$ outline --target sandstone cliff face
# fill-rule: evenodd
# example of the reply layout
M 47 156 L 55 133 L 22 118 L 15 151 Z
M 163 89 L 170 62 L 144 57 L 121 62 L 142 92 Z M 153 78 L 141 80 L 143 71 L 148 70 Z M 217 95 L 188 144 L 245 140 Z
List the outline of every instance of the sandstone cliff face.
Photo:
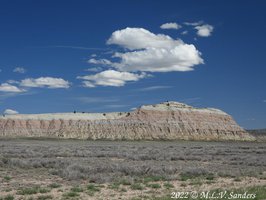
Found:
M 11 137 L 48 137 L 71 138 L 85 139 L 138 140 L 144 139 L 149 140 L 174 140 L 178 139 L 193 140 L 240 140 L 251 141 L 255 138 L 238 126 L 231 116 L 217 109 L 199 109 L 183 104 L 175 102 L 167 102 L 155 105 L 143 106 L 136 110 L 128 113 L 94 113 L 75 114 L 71 113 L 59 114 L 21 115 L 13 115 L 0 117 L 0 136 Z

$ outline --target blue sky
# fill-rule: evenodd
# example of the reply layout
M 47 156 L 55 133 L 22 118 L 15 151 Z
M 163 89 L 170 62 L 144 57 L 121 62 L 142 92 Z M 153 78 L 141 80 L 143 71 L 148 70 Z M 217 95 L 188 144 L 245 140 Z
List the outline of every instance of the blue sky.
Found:
M 126 111 L 144 104 L 151 104 L 169 100 L 180 101 L 197 107 L 213 107 L 221 109 L 232 115 L 239 124 L 246 128 L 266 128 L 266 63 L 265 59 L 266 45 L 265 39 L 266 31 L 266 1 L 200 1 L 196 0 L 172 1 L 150 1 L 146 0 L 110 1 L 84 1 L 80 0 L 56 1 L 24 1 L 2 0 L 0 4 L 0 22 L 1 26 L 0 39 L 0 112 L 11 109 L 20 113 L 70 112 L 74 110 L 92 112 Z

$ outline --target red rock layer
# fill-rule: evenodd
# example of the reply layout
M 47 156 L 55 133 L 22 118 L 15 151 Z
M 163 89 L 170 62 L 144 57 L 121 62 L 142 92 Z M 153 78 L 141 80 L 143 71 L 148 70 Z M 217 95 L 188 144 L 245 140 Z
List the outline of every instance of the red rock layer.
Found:
M 239 126 L 237 124 L 230 115 L 213 112 L 204 112 L 200 110 L 193 109 L 189 111 L 180 109 L 181 110 L 147 110 L 142 108 L 131 112 L 122 118 L 116 119 L 80 120 L 65 120 L 61 119 L 45 120 L 30 119 L 0 118 L 0 136 L 11 137 L 50 137 L 67 138 L 90 139 L 128 140 L 174 140 L 178 139 L 191 140 L 240 140 L 249 141 L 254 140 L 254 137 L 249 134 Z

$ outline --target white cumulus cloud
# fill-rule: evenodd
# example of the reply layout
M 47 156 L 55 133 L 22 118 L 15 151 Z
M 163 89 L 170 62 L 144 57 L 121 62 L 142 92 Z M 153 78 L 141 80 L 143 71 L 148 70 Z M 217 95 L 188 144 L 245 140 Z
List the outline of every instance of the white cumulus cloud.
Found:
M 9 92 L 16 93 L 25 92 L 25 90 L 17 87 L 17 86 L 12 85 L 8 83 L 2 83 L 0 86 L 0 92 Z
M 107 70 L 93 75 L 81 76 L 77 77 L 77 78 L 85 80 L 83 81 L 84 87 L 107 86 L 111 86 L 118 87 L 123 86 L 127 83 L 125 82 L 134 81 L 138 81 L 138 80 L 146 77 L 147 75 L 144 73 L 138 74 L 127 72 L 121 72 L 113 70 Z
M 197 32 L 197 35 L 201 37 L 207 37 L 211 36 L 212 32 L 213 32 L 214 28 L 212 25 L 206 24 L 202 21 L 197 21 L 199 22 L 185 22 L 184 24 L 189 26 L 193 26 L 195 30 L 196 28 Z
M 116 68 L 121 71 L 137 71 L 158 72 L 181 71 L 188 71 L 193 70 L 193 66 L 204 63 L 202 57 L 201 59 L 201 54 L 196 48 L 193 44 L 187 44 L 180 40 L 179 39 L 175 40 L 170 37 L 170 36 L 162 34 L 155 34 L 145 29 L 141 28 L 127 28 L 113 32 L 111 36 L 107 42 L 107 44 L 113 44 L 118 45 L 126 49 L 131 50 L 123 53 L 116 52 L 113 56 L 115 58 L 119 58 L 121 62 L 113 62 L 109 65 Z M 101 60 L 98 61 L 100 64 Z
M 24 87 L 38 87 L 42 88 L 45 87 L 53 89 L 56 88 L 69 88 L 71 83 L 61 78 L 45 77 L 40 77 L 40 78 L 33 79 L 35 78 L 29 78 L 25 79 L 20 82 L 20 85 Z
M 201 37 L 207 37 L 211 36 L 212 31 L 213 33 L 214 27 L 208 24 L 203 25 L 195 26 L 195 28 L 197 31 L 197 35 Z
M 107 44 L 113 44 L 118 45 L 130 50 L 135 50 L 149 48 L 173 48 L 178 45 L 182 44 L 182 40 L 173 40 L 170 36 L 162 34 L 157 34 L 157 35 L 145 29 L 141 28 L 127 28 L 113 32 L 111 36 L 107 42 Z
M 109 86 L 113 86 L 117 87 L 124 86 L 127 82 L 136 81 L 149 76 L 152 76 L 145 72 L 160 72 L 183 71 L 190 71 L 194 69 L 195 65 L 201 64 L 205 61 L 201 58 L 201 54 L 193 44 L 186 44 L 180 39 L 174 39 L 167 35 L 163 34 L 155 34 L 143 28 L 128 28 L 130 27 L 113 32 L 107 42 L 108 45 L 116 45 L 123 48 L 123 50 L 113 52 L 110 58 L 104 58 L 98 59 L 94 57 L 89 59 L 87 63 L 98 65 L 103 65 L 110 68 L 109 69 L 92 75 L 82 76 L 76 77 L 79 79 L 83 79 L 83 87 Z M 173 27 L 177 27 L 172 24 L 167 23 L 164 28 L 172 26 Z M 149 88 L 152 90 L 160 88 Z M 94 71 L 94 67 L 93 70 L 87 70 L 90 71 Z
M 159 27 L 162 29 L 180 29 L 182 26 L 176 23 L 166 23 L 164 24 L 163 24 Z
M 26 69 L 22 67 L 17 67 L 13 69 L 13 72 L 19 73 L 23 73 L 21 74 L 26 73 Z
M 9 115 L 19 114 L 18 113 L 18 111 L 10 109 L 6 109 L 4 112 L 4 114 Z

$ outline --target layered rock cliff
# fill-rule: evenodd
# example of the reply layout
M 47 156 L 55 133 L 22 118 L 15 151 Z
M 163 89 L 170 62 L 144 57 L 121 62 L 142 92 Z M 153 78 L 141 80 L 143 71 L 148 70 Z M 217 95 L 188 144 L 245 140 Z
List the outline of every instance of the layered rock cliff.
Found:
M 217 109 L 207 108 L 201 109 L 192 107 L 185 104 L 174 102 L 167 102 L 159 104 L 143 106 L 131 112 L 125 113 L 68 113 L 46 114 L 32 114 L 24 115 L 20 114 L 4 116 L 0 117 L 0 136 L 9 137 L 50 137 L 67 138 L 90 139 L 131 140 L 174 140 L 178 139 L 193 140 L 245 140 L 247 141 L 254 140 L 254 137 L 249 134 L 236 123 L 231 116 L 222 111 Z

